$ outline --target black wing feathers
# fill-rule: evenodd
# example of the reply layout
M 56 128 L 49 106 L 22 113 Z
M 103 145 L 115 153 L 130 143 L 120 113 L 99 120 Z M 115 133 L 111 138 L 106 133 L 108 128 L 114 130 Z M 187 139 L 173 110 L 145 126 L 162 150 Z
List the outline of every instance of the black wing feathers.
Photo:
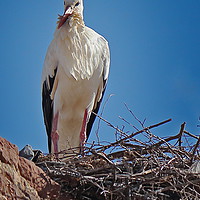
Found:
M 107 80 L 104 80 L 103 83 L 104 87 L 101 98 L 99 102 L 97 102 L 97 105 L 95 109 L 93 110 L 92 111 L 90 118 L 87 124 L 86 134 L 87 136 L 87 138 L 88 140 L 92 127 L 96 117 L 95 113 L 96 114 L 97 114 L 99 110 L 100 106 L 101 103 L 105 92 Z
M 57 71 L 57 67 L 54 71 L 54 75 L 51 79 L 51 77 L 47 77 L 49 78 L 49 86 L 51 87 L 48 87 L 47 81 L 48 80 L 44 81 L 42 91 L 42 106 L 44 118 L 44 122 L 46 127 L 46 130 L 48 138 L 48 147 L 50 154 L 51 152 L 51 132 L 52 128 L 53 110 L 53 102 L 50 96 L 51 94 L 55 79 Z

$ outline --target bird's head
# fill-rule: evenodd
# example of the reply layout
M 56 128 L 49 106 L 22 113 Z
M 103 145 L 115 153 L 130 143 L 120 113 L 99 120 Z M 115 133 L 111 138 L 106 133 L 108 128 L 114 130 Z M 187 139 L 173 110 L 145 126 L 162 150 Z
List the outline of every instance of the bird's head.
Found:
M 58 25 L 58 29 L 63 26 L 70 16 L 75 16 L 75 15 L 80 17 L 83 18 L 83 0 L 64 0 L 64 14 L 60 16 L 59 17 Z

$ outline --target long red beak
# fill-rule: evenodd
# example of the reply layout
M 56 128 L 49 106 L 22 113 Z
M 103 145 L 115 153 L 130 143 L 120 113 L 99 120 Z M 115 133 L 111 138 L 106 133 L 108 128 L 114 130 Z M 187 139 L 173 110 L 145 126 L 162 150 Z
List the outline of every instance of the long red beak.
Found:
M 73 10 L 71 6 L 67 6 L 61 19 L 60 20 L 58 25 L 58 29 L 64 24 L 70 15 L 72 15 L 73 11 Z

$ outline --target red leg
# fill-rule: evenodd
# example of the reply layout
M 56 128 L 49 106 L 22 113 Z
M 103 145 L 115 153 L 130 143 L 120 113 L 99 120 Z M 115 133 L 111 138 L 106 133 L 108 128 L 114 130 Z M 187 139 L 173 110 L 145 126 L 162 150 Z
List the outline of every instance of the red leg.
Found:
M 82 121 L 82 126 L 80 134 L 80 141 L 81 153 L 83 156 L 84 151 L 83 153 L 83 148 L 86 140 L 87 138 L 86 133 L 86 129 L 88 114 L 88 110 L 86 109 L 84 114 L 83 123 Z
M 53 143 L 54 151 L 54 153 L 58 153 L 58 145 L 59 135 L 57 130 L 58 120 L 59 113 L 57 112 L 53 119 L 52 130 L 51 134 L 51 138 Z

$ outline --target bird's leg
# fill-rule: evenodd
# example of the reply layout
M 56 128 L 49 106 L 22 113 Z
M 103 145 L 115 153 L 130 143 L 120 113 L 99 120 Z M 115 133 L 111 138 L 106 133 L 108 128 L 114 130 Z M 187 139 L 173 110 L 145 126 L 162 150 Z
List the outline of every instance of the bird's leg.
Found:
M 59 112 L 57 112 L 53 119 L 52 127 L 51 138 L 53 143 L 54 153 L 58 153 L 58 145 L 59 135 L 57 130 L 58 120 Z
M 80 151 L 81 155 L 84 155 L 84 145 L 86 141 L 87 138 L 86 133 L 86 129 L 88 114 L 88 110 L 86 109 L 84 113 L 84 118 L 83 119 L 82 126 L 80 134 L 80 149 L 81 147 Z

